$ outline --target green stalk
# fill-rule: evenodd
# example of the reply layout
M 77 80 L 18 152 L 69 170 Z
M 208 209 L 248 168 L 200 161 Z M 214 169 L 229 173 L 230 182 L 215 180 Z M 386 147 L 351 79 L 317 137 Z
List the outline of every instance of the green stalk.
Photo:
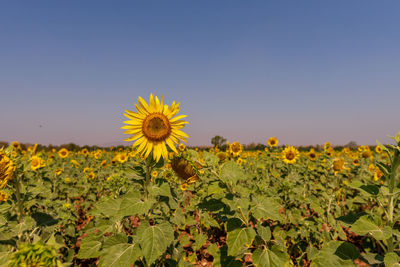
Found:
M 15 183 L 15 187 L 16 191 L 15 190 L 16 195 L 18 211 L 18 222 L 20 223 L 22 222 L 23 212 L 23 202 L 21 198 L 21 191 L 20 176 L 17 176 L 16 179 Z
M 148 198 L 149 193 L 148 192 L 148 187 L 150 182 L 151 176 L 151 169 L 152 171 L 151 164 L 151 160 L 152 154 L 151 154 L 147 157 L 146 162 L 146 178 L 144 186 L 145 196 L 146 201 Z
M 388 213 L 388 222 L 390 227 L 393 228 L 394 224 L 393 218 L 394 208 L 395 202 L 397 202 L 397 197 L 395 198 L 393 194 L 394 189 L 395 187 L 395 183 L 397 171 L 397 169 L 400 163 L 400 156 L 398 151 L 395 151 L 395 153 L 391 168 L 391 171 L 389 179 L 389 194 L 390 192 L 389 201 L 389 205 L 387 215 Z M 394 251 L 394 245 L 393 234 L 391 237 L 386 240 L 388 248 L 387 252 L 389 253 Z

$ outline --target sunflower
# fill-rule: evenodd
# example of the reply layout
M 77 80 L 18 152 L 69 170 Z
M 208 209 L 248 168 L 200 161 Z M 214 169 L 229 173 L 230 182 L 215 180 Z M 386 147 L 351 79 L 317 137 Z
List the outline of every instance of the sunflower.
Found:
M 15 167 L 13 163 L 9 157 L 7 156 L 3 150 L 0 150 L 0 188 L 4 188 L 9 180 L 11 180 L 12 177 L 15 169 Z
M 353 165 L 355 166 L 359 166 L 360 164 L 360 162 L 358 158 L 355 158 L 353 161 Z
M 10 196 L 10 195 L 5 192 L 1 191 L 0 192 L 0 203 L 2 202 L 6 202 Z
M 317 155 L 314 149 L 312 148 L 307 154 L 307 156 L 309 159 L 314 161 L 317 157 Z
M 290 164 L 294 164 L 299 156 L 300 154 L 298 150 L 292 146 L 287 146 L 282 152 L 282 158 L 285 163 Z
M 382 147 L 378 145 L 378 146 L 375 147 L 375 151 L 376 153 L 381 154 L 383 152 L 383 148 Z
M 378 181 L 383 175 L 383 173 L 379 168 L 375 168 L 374 177 L 374 181 Z
M 67 158 L 69 154 L 69 151 L 65 148 L 61 148 L 58 152 L 59 157 L 62 158 Z
M 181 143 L 182 144 L 179 144 L 178 148 L 180 151 L 184 151 L 186 148 L 185 144 Z
M 32 266 L 61 266 L 61 262 L 58 260 L 57 253 L 51 246 L 44 244 L 40 242 L 33 244 L 27 243 L 23 243 L 19 245 L 19 249 L 11 255 L 10 259 L 7 266 L 11 267 Z
M 132 134 L 133 136 L 124 141 L 131 141 L 136 140 L 133 146 L 138 146 L 137 151 L 146 158 L 153 152 L 153 159 L 157 161 L 162 157 L 166 160 L 168 159 L 168 152 L 166 144 L 176 153 L 178 153 L 174 143 L 179 143 L 179 140 L 186 142 L 186 138 L 190 137 L 181 130 L 188 122 L 180 119 L 186 118 L 186 115 L 182 115 L 174 117 L 180 110 L 179 103 L 175 104 L 175 100 L 170 106 L 164 105 L 163 96 L 162 96 L 161 103 L 157 96 L 151 93 L 148 105 L 142 97 L 138 97 L 138 105 L 135 104 L 137 112 L 126 110 L 125 116 L 130 120 L 123 122 L 129 124 L 121 128 L 126 129 L 125 134 Z
M 128 157 L 126 153 L 119 153 L 116 158 L 118 162 L 123 163 L 127 161 L 128 159 Z
M 234 156 L 234 157 L 239 156 L 242 152 L 243 148 L 241 144 L 240 143 L 236 141 L 237 142 L 232 143 L 229 148 L 229 150 L 230 154 Z
M 346 169 L 345 164 L 346 164 L 344 160 L 345 159 L 339 158 L 335 158 L 333 161 L 332 165 L 332 169 L 333 169 L 335 175 L 336 175 L 341 171 L 345 169 Z
M 34 171 L 42 167 L 43 164 L 42 163 L 43 160 L 38 156 L 32 156 L 30 160 L 31 160 L 31 169 Z
M 278 139 L 275 137 L 270 137 L 268 140 L 268 145 L 271 147 L 276 147 L 278 144 Z
M 173 159 L 172 158 L 171 166 L 173 170 L 179 178 L 185 181 L 185 183 L 190 184 L 195 182 L 199 179 L 195 168 L 190 162 L 182 157 L 177 157 Z
M 17 141 L 13 141 L 12 143 L 12 147 L 16 150 L 20 150 L 21 148 L 21 146 L 19 142 Z

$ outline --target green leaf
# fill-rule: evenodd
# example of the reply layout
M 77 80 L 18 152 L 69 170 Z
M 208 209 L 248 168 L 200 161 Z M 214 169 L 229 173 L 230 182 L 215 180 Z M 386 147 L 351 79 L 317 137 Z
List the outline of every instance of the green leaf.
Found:
M 236 229 L 230 232 L 229 231 L 227 235 L 228 255 L 231 255 L 236 256 L 242 249 L 247 248 L 251 245 L 253 241 L 256 234 L 255 230 L 252 228 L 239 228 L 241 229 Z
M 100 254 L 101 242 L 99 241 L 91 241 L 85 242 L 84 240 L 86 239 L 83 239 L 78 253 L 77 256 L 78 259 L 82 259 L 97 258 L 101 253 Z
M 371 234 L 375 239 L 380 240 L 385 240 L 389 238 L 392 234 L 391 228 L 388 226 L 383 227 L 382 229 L 378 226 L 367 216 L 361 216 L 351 227 L 351 231 L 359 235 L 364 235 Z
M 258 249 L 254 251 L 252 256 L 253 264 L 257 267 L 281 267 L 285 266 L 290 263 L 289 262 L 289 255 L 277 246 L 272 246 L 271 250 L 267 249 Z
M 118 244 L 110 247 L 102 253 L 99 264 L 100 267 L 127 267 L 132 266 L 140 255 L 140 250 L 136 244 L 128 244 Z
M 245 175 L 241 167 L 236 163 L 232 161 L 230 161 L 223 164 L 220 173 L 220 177 L 223 182 L 227 184 L 236 184 L 239 180 L 243 179 Z
M 344 242 L 336 249 L 335 254 L 336 255 L 342 259 L 345 260 L 349 259 L 354 260 L 360 257 L 360 253 L 356 247 L 352 244 L 347 242 Z
M 266 242 L 268 242 L 270 240 L 271 236 L 271 231 L 269 227 L 267 226 L 263 226 L 261 225 L 257 227 L 257 231 L 260 237 Z
M 347 267 L 354 267 L 356 266 L 351 259 L 344 260 L 336 254 L 337 249 L 345 242 L 339 241 L 331 241 L 327 243 L 326 243 L 319 252 L 312 257 L 310 257 L 311 261 L 312 261 L 310 267 L 336 267 L 340 266 Z M 339 254 L 343 251 L 339 250 Z M 343 255 L 340 256 L 344 257 Z
M 258 220 L 262 218 L 264 219 L 281 220 L 282 218 L 281 213 L 280 215 L 279 211 L 281 207 L 280 204 L 275 201 L 274 199 L 270 198 L 264 198 L 266 199 L 259 198 L 261 199 L 256 199 L 254 200 L 255 206 L 254 204 L 251 208 L 252 215 Z
M 142 222 L 138 229 L 138 232 L 140 241 L 140 245 L 142 249 L 143 254 L 146 260 L 147 264 L 151 264 L 155 262 L 157 258 L 163 254 L 174 239 L 174 231 L 172 227 L 169 223 L 165 222 L 157 225 L 150 226 L 147 222 Z
M 346 224 L 350 224 L 350 225 L 355 223 L 360 217 L 367 215 L 365 212 L 358 213 L 356 214 L 352 212 L 349 213 L 349 214 L 336 218 L 336 220 L 340 221 Z
M 400 262 L 400 258 L 396 253 L 392 252 L 391 253 L 387 253 L 384 258 L 385 267 L 400 267 L 399 260 Z

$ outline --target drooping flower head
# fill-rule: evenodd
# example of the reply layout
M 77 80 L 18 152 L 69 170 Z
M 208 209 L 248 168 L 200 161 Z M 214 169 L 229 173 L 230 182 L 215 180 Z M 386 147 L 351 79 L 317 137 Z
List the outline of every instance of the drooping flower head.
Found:
M 169 106 L 164 104 L 163 97 L 159 101 L 158 97 L 151 93 L 149 101 L 149 105 L 142 97 L 138 97 L 138 104 L 135 104 L 137 112 L 126 110 L 125 116 L 130 120 L 124 121 L 127 125 L 122 127 L 122 129 L 126 129 L 125 134 L 130 134 L 133 136 L 124 141 L 132 141 L 136 140 L 133 145 L 138 147 L 136 151 L 146 158 L 153 152 L 153 159 L 157 161 L 162 157 L 167 160 L 168 158 L 167 144 L 175 153 L 178 153 L 175 146 L 181 140 L 185 142 L 189 136 L 180 130 L 189 122 L 182 120 L 187 115 L 182 115 L 176 116 L 180 109 L 180 103 L 175 103 L 175 101 Z

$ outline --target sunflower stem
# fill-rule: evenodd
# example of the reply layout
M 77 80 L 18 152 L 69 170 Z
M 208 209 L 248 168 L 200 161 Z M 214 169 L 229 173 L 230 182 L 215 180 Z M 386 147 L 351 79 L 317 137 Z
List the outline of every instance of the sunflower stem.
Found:
M 146 201 L 148 198 L 149 193 L 148 192 L 148 187 L 150 182 L 151 176 L 151 160 L 152 154 L 148 156 L 146 160 L 146 178 L 144 186 L 145 196 Z
M 20 223 L 22 222 L 23 212 L 23 203 L 21 197 L 21 190 L 20 177 L 19 174 L 16 178 L 15 185 L 16 192 L 15 190 L 16 195 L 18 211 L 18 222 Z

